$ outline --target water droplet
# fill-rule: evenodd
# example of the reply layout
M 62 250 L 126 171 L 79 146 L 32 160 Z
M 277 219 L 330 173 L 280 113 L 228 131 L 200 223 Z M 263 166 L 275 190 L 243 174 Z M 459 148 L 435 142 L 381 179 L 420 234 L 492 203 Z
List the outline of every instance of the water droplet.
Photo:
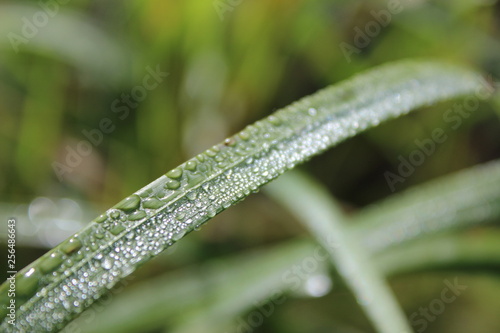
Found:
M 153 193 L 153 189 L 151 188 L 146 188 L 148 189 L 143 189 L 139 194 L 139 195 L 141 198 L 145 198 L 151 196 Z
M 195 170 L 197 166 L 197 162 L 193 160 L 189 160 L 191 161 L 186 162 L 185 167 L 188 170 L 193 171 Z
M 64 265 L 69 266 L 67 267 L 73 266 L 73 262 L 74 264 L 73 260 L 70 259 L 72 258 L 69 258 L 64 261 Z
M 97 223 L 101 223 L 105 221 L 108 218 L 106 214 L 101 214 L 101 215 L 97 217 L 94 221 Z
M 235 142 L 234 138 L 227 138 L 226 140 L 225 138 L 224 145 L 227 146 L 234 146 L 236 144 L 236 140 Z
M 206 178 L 201 175 L 193 174 L 191 174 L 187 176 L 187 182 L 189 187 L 191 187 L 195 186 L 200 183 Z
M 184 237 L 186 235 L 187 231 L 185 230 L 186 229 L 182 230 L 177 233 L 176 233 L 172 236 L 172 240 L 177 241 Z
M 157 209 L 163 206 L 163 202 L 155 198 L 148 198 L 143 201 L 143 206 L 144 208 L 153 209 Z
M 217 154 L 217 152 L 212 149 L 208 149 L 205 153 L 207 156 L 212 157 L 216 156 Z
M 84 258 L 84 254 L 83 251 L 79 251 L 75 254 L 74 259 L 78 261 L 83 259 Z
M 204 162 L 206 160 L 206 156 L 202 153 L 196 156 L 196 157 L 199 162 Z
M 109 270 L 113 267 L 114 263 L 114 260 L 110 258 L 108 258 L 108 257 L 104 259 L 102 263 L 102 267 L 107 270 Z
M 140 210 L 142 211 L 137 211 L 129 215 L 129 220 L 134 221 L 139 220 L 147 216 L 147 215 L 144 211 Z
M 209 207 L 206 212 L 208 217 L 212 217 L 211 218 L 215 216 L 217 213 L 215 208 L 211 207 Z
M 115 219 L 119 219 L 121 215 L 120 211 L 116 210 L 112 210 L 114 211 L 110 211 L 112 212 L 109 214 L 111 218 L 117 220 Z
M 191 191 L 187 193 L 186 196 L 188 199 L 193 201 L 194 200 L 197 198 L 197 193 L 195 191 Z
M 314 108 L 309 108 L 308 110 L 308 114 L 311 116 L 315 116 L 317 114 L 317 110 Z
M 182 221 L 186 218 L 186 214 L 182 212 L 178 213 L 175 217 L 178 221 Z
M 66 310 L 70 311 L 71 309 L 71 303 L 69 301 L 65 300 L 64 301 L 63 299 L 62 304 Z
M 166 183 L 166 187 L 169 189 L 174 190 L 179 188 L 180 186 L 180 182 L 175 180 L 170 180 Z
M 94 237 L 98 239 L 103 239 L 105 236 L 104 232 L 101 232 L 97 231 L 94 233 Z
M 116 205 L 116 208 L 120 209 L 125 212 L 130 212 L 136 210 L 140 205 L 141 200 L 139 196 L 135 194 L 126 198 Z
M 251 135 L 249 131 L 250 130 L 245 129 L 243 130 L 242 131 L 238 133 L 238 135 L 242 140 L 246 140 L 245 141 L 250 139 Z
M 32 266 L 27 272 L 17 277 L 16 278 L 16 293 L 21 296 L 29 297 L 33 295 L 37 291 L 40 277 L 37 270 Z
M 74 237 L 64 242 L 61 246 L 61 250 L 67 254 L 71 254 L 75 252 L 81 248 L 82 246 L 82 244 L 80 240 Z
M 304 287 L 305 292 L 310 296 L 315 297 L 321 297 L 327 294 L 331 291 L 332 286 L 332 282 L 329 276 L 325 274 L 314 275 L 309 277 L 305 282 Z
M 50 255 L 42 257 L 41 262 L 39 266 L 42 273 L 46 274 L 52 272 L 62 265 L 62 261 L 63 263 L 63 258 L 61 254 L 57 252 L 54 252 L 50 254 Z
M 117 235 L 124 231 L 126 229 L 123 225 L 119 224 L 114 226 L 108 231 L 114 235 L 116 236 Z M 135 213 L 131 214 L 132 215 Z
M 168 172 L 167 172 L 166 176 L 173 179 L 177 179 L 181 177 L 183 172 L 184 171 L 180 168 L 175 168 Z

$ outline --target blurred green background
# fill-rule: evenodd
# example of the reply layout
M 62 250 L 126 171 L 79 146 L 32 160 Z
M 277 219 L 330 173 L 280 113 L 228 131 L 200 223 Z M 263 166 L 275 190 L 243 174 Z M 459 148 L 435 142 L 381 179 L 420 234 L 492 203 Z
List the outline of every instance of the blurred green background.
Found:
M 482 71 L 495 81 L 500 75 L 500 3 L 493 0 L 380 1 L 302 0 L 209 0 L 43 1 L 1 1 L 0 8 L 0 215 L 5 222 L 10 215 L 18 218 L 18 263 L 21 268 L 85 224 L 102 211 L 189 158 L 266 115 L 306 95 L 376 65 L 404 58 L 434 58 L 461 63 Z M 346 142 L 301 167 L 323 182 L 349 212 L 388 196 L 391 192 L 383 173 L 397 171 L 400 156 L 405 158 L 417 148 L 414 141 L 428 139 L 435 128 L 443 128 L 449 138 L 404 182 L 396 185 L 397 192 L 440 176 L 500 157 L 500 124 L 495 103 L 482 103 L 478 109 L 455 130 L 442 117 L 454 102 L 440 104 L 390 122 Z M 148 264 L 136 274 L 138 281 L 182 267 L 306 234 L 293 217 L 262 194 L 256 194 L 220 216 L 166 254 Z M 255 332 L 372 332 L 370 326 L 349 292 L 335 288 L 321 299 L 294 298 L 281 305 Z M 500 332 L 500 318 L 495 314 L 500 304 L 499 276 L 479 272 L 463 275 L 471 289 L 429 325 L 426 332 Z M 398 277 L 392 283 L 409 315 L 441 292 L 443 271 Z M 390 24 L 376 23 L 381 11 L 389 12 Z M 342 44 L 357 49 L 346 57 Z M 357 48 L 361 30 L 366 43 Z M 151 72 L 157 72 L 158 85 L 153 82 Z M 397 13 L 390 14 L 391 5 L 398 7 Z M 162 329 L 153 326 L 152 333 Z

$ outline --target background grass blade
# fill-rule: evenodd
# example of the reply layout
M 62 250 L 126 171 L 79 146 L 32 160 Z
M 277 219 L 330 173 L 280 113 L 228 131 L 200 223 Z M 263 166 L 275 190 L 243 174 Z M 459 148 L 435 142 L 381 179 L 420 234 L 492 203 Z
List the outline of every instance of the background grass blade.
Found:
M 291 286 L 287 284 L 287 278 L 293 275 L 292 267 L 308 257 L 313 253 L 310 242 L 298 241 L 281 247 L 276 247 L 270 252 L 256 253 L 252 256 L 240 257 L 244 264 L 236 258 L 231 262 L 220 263 L 218 268 L 211 271 L 213 277 L 217 277 L 213 286 L 208 288 L 210 293 L 209 297 L 202 297 L 205 301 L 190 309 L 176 318 L 173 329 L 168 328 L 165 332 L 179 333 L 202 332 L 219 332 L 232 323 L 242 329 L 246 327 L 257 328 L 254 322 L 249 322 L 248 318 L 237 317 L 253 308 L 264 306 L 267 318 L 274 313 L 275 304 L 281 304 L 287 300 L 286 294 Z M 224 275 L 217 271 L 231 266 L 234 267 L 232 274 Z M 307 276 L 300 282 L 305 283 L 308 278 Z M 221 277 L 225 282 L 221 283 Z M 327 266 L 323 264 L 323 268 Z
M 370 251 L 379 251 L 385 249 L 389 246 L 439 232 L 481 224 L 499 221 L 500 212 L 500 161 L 494 161 L 435 180 L 393 196 L 362 210 L 353 217 L 352 226 L 356 235 Z
M 473 268 L 478 272 L 488 272 L 492 269 L 500 268 L 500 259 L 498 255 L 500 248 L 500 232 L 489 230 L 490 234 L 486 236 L 470 234 L 448 235 L 438 235 L 419 240 L 405 247 L 393 247 L 382 253 L 374 253 L 371 257 L 376 268 L 388 276 L 392 276 L 422 271 L 443 270 L 461 271 L 467 268 Z M 221 297 L 215 302 L 210 302 L 197 309 L 193 312 L 189 312 L 191 320 L 186 322 L 179 330 L 174 330 L 175 333 L 194 332 L 201 327 L 208 327 L 207 332 L 234 332 L 243 327 L 258 328 L 252 325 L 255 320 L 255 311 L 270 318 L 285 299 L 290 299 L 291 286 L 284 278 L 272 289 L 268 289 L 267 300 L 269 301 L 262 312 L 257 305 L 267 304 L 258 298 L 248 298 L 246 306 L 254 310 L 246 314 L 242 312 L 237 316 L 237 310 Z M 282 247 L 288 251 L 288 255 L 284 255 L 287 261 L 295 256 L 294 265 L 300 266 L 308 258 L 314 257 L 317 246 L 313 241 L 307 242 L 294 240 Z M 265 279 L 265 275 L 253 281 L 247 280 L 243 282 L 232 280 L 228 284 L 235 284 L 241 289 L 250 289 L 258 287 L 259 279 Z M 280 245 L 273 249 L 269 250 L 268 254 L 273 256 L 283 249 Z M 325 270 L 327 265 L 326 261 L 318 261 L 318 271 Z M 342 292 L 343 287 L 347 287 L 338 282 L 335 275 L 336 292 Z M 251 263 L 258 269 L 261 260 L 263 265 L 267 259 L 262 258 Z M 292 271 L 292 264 L 287 269 Z M 220 286 L 222 290 L 228 286 Z M 231 297 L 237 299 L 238 294 Z M 280 291 L 277 298 L 276 290 Z M 220 295 L 228 297 L 227 293 Z M 274 270 L 270 269 L 270 276 Z M 160 320 L 158 324 L 165 322 Z M 295 251 L 300 248 L 301 252 Z M 273 301 L 274 297 L 278 301 Z
M 42 332 L 54 331 L 62 327 L 139 266 L 214 216 L 289 169 L 343 140 L 388 119 L 402 115 L 415 108 L 476 91 L 485 82 L 477 73 L 460 67 L 436 62 L 423 62 L 405 61 L 381 67 L 305 98 L 261 121 L 246 128 L 241 132 L 181 165 L 124 200 L 93 221 L 90 225 L 18 273 L 17 278 L 17 320 L 14 328 L 4 319 L 0 325 L 0 329 L 7 332 L 24 330 Z M 6 295 L 7 283 L 1 287 L 0 295 Z M 2 317 L 6 315 L 6 304 L 2 304 Z
M 407 244 L 403 247 L 397 246 L 388 250 L 375 255 L 378 267 L 388 274 L 400 274 L 422 270 L 426 270 L 463 267 L 492 268 L 500 266 L 500 257 L 498 254 L 500 250 L 500 233 L 496 230 L 484 230 L 483 232 L 447 235 L 436 235 Z M 412 257 L 412 261 L 407 259 Z
M 383 277 L 377 270 L 370 260 L 368 254 L 364 251 L 348 229 L 341 211 L 334 201 L 329 198 L 328 191 L 320 187 L 317 183 L 303 175 L 290 172 L 279 180 L 268 185 L 266 189 L 271 196 L 299 217 L 300 221 L 305 224 L 316 239 L 330 255 L 332 261 L 343 280 L 350 288 L 372 322 L 378 331 L 382 333 L 391 333 L 412 332 L 403 313 Z

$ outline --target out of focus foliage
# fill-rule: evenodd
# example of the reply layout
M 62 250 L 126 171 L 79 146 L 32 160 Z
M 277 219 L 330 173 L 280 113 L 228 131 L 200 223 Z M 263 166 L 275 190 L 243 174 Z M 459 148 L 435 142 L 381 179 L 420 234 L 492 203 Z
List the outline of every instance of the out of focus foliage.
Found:
M 500 2 L 492 0 L 411 0 L 406 1 L 280 0 L 189 0 L 71 1 L 3 1 L 0 5 L 0 184 L 0 198 L 6 206 L 1 216 L 16 215 L 23 210 L 16 204 L 28 204 L 37 197 L 77 199 L 87 203 L 84 209 L 96 212 L 108 207 L 191 156 L 200 152 L 250 123 L 299 98 L 375 65 L 409 57 L 426 57 L 464 63 L 489 73 L 492 83 L 500 76 Z M 450 101 L 388 123 L 347 142 L 304 166 L 352 211 L 392 193 L 384 174 L 388 171 L 396 173 L 401 161 L 419 146 L 414 142 L 429 138 L 434 129 L 442 128 L 449 138 L 408 177 L 395 187 L 398 191 L 448 173 L 500 157 L 500 124 L 494 104 L 483 103 L 455 129 L 442 115 L 454 105 Z M 262 195 L 257 195 L 224 214 L 176 250 L 175 255 L 164 257 L 146 266 L 139 275 L 143 278 L 160 273 L 183 262 L 197 262 L 242 249 L 274 242 L 305 233 L 291 217 Z M 336 289 L 321 300 L 294 299 L 286 303 L 256 332 L 322 332 L 336 325 L 370 330 L 350 296 Z M 500 295 L 498 276 L 467 275 L 470 291 L 430 325 L 426 332 L 497 332 L 500 328 L 500 319 L 488 309 L 498 308 Z M 395 288 L 409 314 L 440 292 L 442 278 L 432 274 L 397 279 Z M 27 264 L 45 251 L 27 243 L 20 261 Z M 466 318 L 457 324 L 458 313 Z

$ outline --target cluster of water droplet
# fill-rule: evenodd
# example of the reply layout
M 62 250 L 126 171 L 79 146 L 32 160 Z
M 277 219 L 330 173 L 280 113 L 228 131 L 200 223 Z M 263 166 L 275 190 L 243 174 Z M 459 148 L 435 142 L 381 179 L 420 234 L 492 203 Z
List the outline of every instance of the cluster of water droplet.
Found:
M 12 327 L 3 320 L 0 330 L 7 332 L 53 331 L 82 311 L 122 279 L 151 257 L 159 253 L 215 215 L 299 163 L 368 127 L 376 125 L 383 119 L 407 112 L 411 108 L 456 93 L 457 82 L 452 82 L 455 89 L 447 89 L 448 81 L 456 81 L 457 77 L 447 77 L 440 90 L 433 72 L 419 72 L 420 79 L 408 80 L 407 76 L 395 83 L 376 85 L 392 73 L 388 70 L 383 73 L 350 81 L 338 88 L 330 88 L 304 99 L 245 129 L 241 132 L 181 165 L 121 202 L 96 219 L 85 229 L 54 249 L 21 272 L 17 278 L 18 306 L 16 327 Z M 5 290 L 0 290 L 0 301 L 5 302 Z M 416 99 L 415 90 L 424 95 Z M 464 84 L 463 90 L 471 88 Z

